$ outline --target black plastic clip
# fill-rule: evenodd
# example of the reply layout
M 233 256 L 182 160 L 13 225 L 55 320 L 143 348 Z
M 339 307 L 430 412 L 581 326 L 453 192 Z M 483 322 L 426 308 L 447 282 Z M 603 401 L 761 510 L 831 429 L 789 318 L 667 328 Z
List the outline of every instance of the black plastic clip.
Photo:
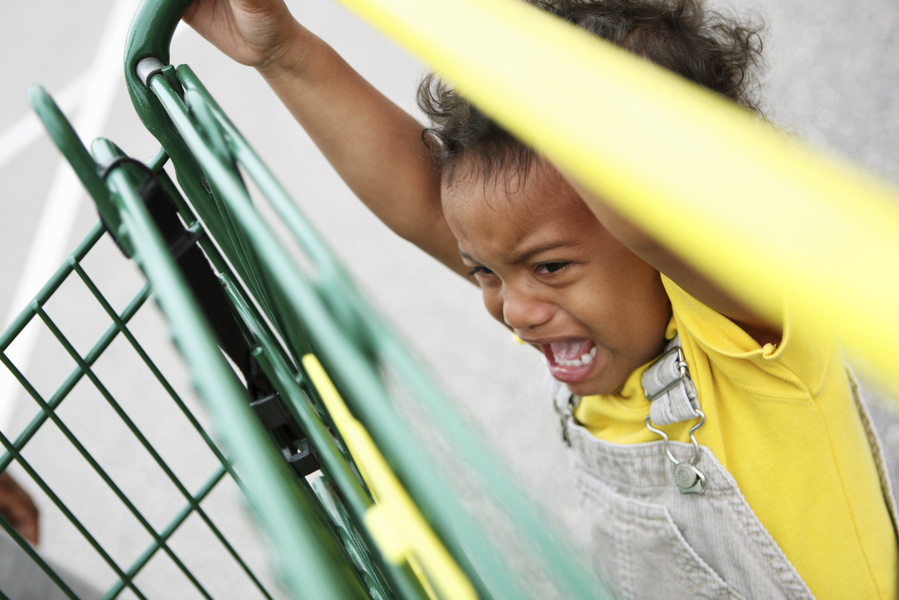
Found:
M 249 376 L 248 387 L 252 400 L 250 405 L 263 425 L 270 433 L 288 464 L 298 476 L 305 477 L 319 470 L 320 464 L 312 449 L 304 432 L 288 410 L 262 370 L 253 353 L 250 351 L 248 368 Z
M 286 461 L 299 476 L 306 477 L 320 469 L 319 461 L 312 452 L 305 434 L 284 406 L 276 392 L 259 398 L 250 404 L 265 428 L 270 432 L 281 451 Z

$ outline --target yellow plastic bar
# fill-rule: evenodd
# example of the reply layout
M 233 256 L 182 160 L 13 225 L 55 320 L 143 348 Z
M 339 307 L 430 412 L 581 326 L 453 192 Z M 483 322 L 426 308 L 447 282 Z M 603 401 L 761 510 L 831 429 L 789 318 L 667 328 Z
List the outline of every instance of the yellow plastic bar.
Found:
M 477 600 L 478 596 L 472 584 L 443 545 L 388 465 L 364 426 L 353 416 L 315 355 L 307 354 L 302 359 L 303 365 L 375 499 L 375 504 L 366 512 L 365 523 L 385 558 L 395 564 L 410 563 L 431 598 L 435 598 L 431 585 L 435 587 L 439 598 L 466 600 Z
M 489 115 L 602 197 L 727 289 L 764 314 L 775 315 L 786 297 L 795 310 L 835 329 L 846 347 L 866 355 L 875 366 L 899 379 L 899 313 L 894 304 L 899 295 L 899 194 L 895 189 L 832 158 L 817 154 L 756 120 L 743 109 L 517 0 L 340 0 L 344 4 L 428 63 Z

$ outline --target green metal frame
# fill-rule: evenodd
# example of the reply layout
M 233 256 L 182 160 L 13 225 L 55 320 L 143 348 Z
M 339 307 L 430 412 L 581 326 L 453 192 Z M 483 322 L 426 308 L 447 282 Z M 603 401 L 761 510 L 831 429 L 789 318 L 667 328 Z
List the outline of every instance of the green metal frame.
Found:
M 2 352 L 35 315 L 55 329 L 40 306 L 72 272 L 92 290 L 115 324 L 83 359 L 57 330 L 53 330 L 79 366 L 55 395 L 45 402 L 3 353 L 0 357 L 45 411 L 17 440 L 0 439 L 7 452 L 0 459 L 0 471 L 15 459 L 42 485 L 20 451 L 44 419 L 56 420 L 54 410 L 79 378 L 88 377 L 114 407 L 116 402 L 90 370 L 92 362 L 120 332 L 136 348 L 154 374 L 159 373 L 127 328 L 128 320 L 151 293 L 170 323 L 172 337 L 190 371 L 193 384 L 213 415 L 220 440 L 241 471 L 240 484 L 275 545 L 283 582 L 297 598 L 426 598 L 426 594 L 408 566 L 395 566 L 382 558 L 362 521 L 373 500 L 299 360 L 311 351 L 320 359 L 355 416 L 365 425 L 391 467 L 482 598 L 533 598 L 495 543 L 463 505 L 449 473 L 441 472 L 399 411 L 384 375 L 388 374 L 415 398 L 463 463 L 477 467 L 474 477 L 501 509 L 512 517 L 546 574 L 568 598 L 606 597 L 604 588 L 552 532 L 424 372 L 360 294 L 328 248 L 189 68 L 169 66 L 169 42 L 189 0 L 145 0 L 134 18 L 126 45 L 125 72 L 129 93 L 140 118 L 163 147 L 147 164 L 177 203 L 180 214 L 213 265 L 257 361 L 316 450 L 324 477 L 312 486 L 290 470 L 249 407 L 246 390 L 224 358 L 211 329 L 174 262 L 137 191 L 143 173 L 127 165 L 112 170 L 104 182 L 98 169 L 124 153 L 108 140 L 95 140 L 89 154 L 49 96 L 37 87 L 30 92 L 31 102 L 88 190 L 125 252 L 138 263 L 149 283 L 122 314 L 116 314 L 77 264 L 105 231 L 99 225 L 0 340 Z M 122 582 L 106 596 L 112 599 L 125 587 L 143 597 L 131 580 L 155 551 L 169 552 L 165 540 L 192 511 L 203 517 L 201 497 L 231 470 L 230 462 L 197 425 L 222 465 L 200 492 L 190 495 L 146 441 L 142 440 L 188 500 L 183 513 L 161 533 L 146 525 L 155 541 L 142 558 L 126 569 L 112 563 Z M 313 264 L 311 276 L 298 267 L 266 224 L 250 198 L 243 176 L 251 178 Z M 144 85 L 137 75 L 138 64 L 149 57 L 167 65 Z M 162 167 L 171 160 L 183 196 Z M 0 518 L 0 525 L 27 549 L 27 544 Z M 158 375 L 175 402 L 182 403 L 170 386 Z M 118 494 L 140 520 L 139 511 Z
M 103 235 L 106 229 L 98 223 L 26 308 L 0 337 L 0 359 L 42 410 L 13 441 L 0 432 L 0 440 L 6 452 L 0 457 L 0 471 L 5 470 L 14 459 L 77 529 L 120 578 L 103 598 L 114 598 L 125 588 L 129 589 L 139 598 L 146 598 L 133 580 L 159 549 L 168 555 L 205 598 L 211 596 L 167 544 L 169 538 L 190 514 L 197 513 L 265 597 L 270 597 L 246 563 L 204 511 L 200 504 L 229 471 L 240 483 L 227 460 L 128 328 L 129 321 L 150 297 L 150 285 L 144 285 L 120 314 L 116 312 L 82 267 L 81 263 Z M 91 367 L 119 335 L 125 338 L 220 462 L 220 466 L 196 492 L 191 493 L 172 471 L 93 372 Z M 86 377 L 92 382 L 184 497 L 186 501 L 184 508 L 161 530 L 155 530 L 119 487 L 55 412 L 80 381 Z M 52 421 L 155 540 L 132 564 L 125 567 L 118 564 L 35 470 L 22 454 L 22 450 L 47 421 Z M 34 318 L 41 320 L 76 363 L 76 367 L 49 398 L 44 398 L 5 353 L 7 348 Z M 76 276 L 84 283 L 113 322 L 84 356 L 79 354 L 44 309 L 45 304 L 70 276 Z M 69 597 L 76 598 L 75 594 L 55 572 L 5 520 L 0 517 L 0 525 Z

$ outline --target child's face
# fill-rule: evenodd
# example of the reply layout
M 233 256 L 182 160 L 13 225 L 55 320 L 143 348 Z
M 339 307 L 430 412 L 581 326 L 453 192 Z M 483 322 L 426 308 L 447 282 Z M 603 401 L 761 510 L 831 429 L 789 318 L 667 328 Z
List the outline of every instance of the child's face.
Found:
M 519 337 L 544 351 L 552 374 L 575 394 L 584 395 L 618 392 L 632 372 L 661 352 L 671 308 L 658 273 L 610 235 L 576 193 L 551 166 L 537 164 L 520 185 L 514 179 L 505 187 L 501 175 L 498 182 L 473 177 L 442 188 L 444 214 L 458 241 L 461 255 L 480 285 L 486 307 L 493 317 L 509 326 Z

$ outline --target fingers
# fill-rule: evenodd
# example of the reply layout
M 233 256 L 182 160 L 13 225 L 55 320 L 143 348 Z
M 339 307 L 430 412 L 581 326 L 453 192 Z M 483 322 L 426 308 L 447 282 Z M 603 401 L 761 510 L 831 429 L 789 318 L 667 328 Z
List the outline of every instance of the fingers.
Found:
M 39 511 L 30 497 L 6 471 L 0 474 L 0 513 L 19 534 L 35 546 L 39 543 Z
M 194 0 L 181 19 L 226 55 L 241 64 L 254 67 L 270 61 L 287 42 L 295 30 L 295 21 L 282 0 Z
M 186 10 L 182 16 L 183 21 L 188 24 L 192 21 L 197 11 L 200 0 L 195 0 Z

